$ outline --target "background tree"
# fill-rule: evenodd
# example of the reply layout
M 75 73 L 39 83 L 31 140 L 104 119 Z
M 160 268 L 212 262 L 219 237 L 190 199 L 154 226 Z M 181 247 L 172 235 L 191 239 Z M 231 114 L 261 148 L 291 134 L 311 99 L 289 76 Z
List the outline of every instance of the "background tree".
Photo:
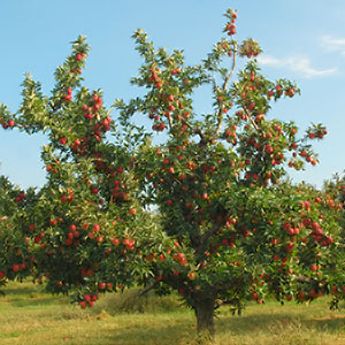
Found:
M 31 273 L 34 261 L 29 245 L 29 240 L 21 230 L 21 225 L 30 213 L 37 201 L 38 197 L 34 190 L 30 188 L 26 191 L 21 190 L 15 186 L 4 176 L 0 176 L 0 287 L 4 285 L 9 278 L 10 280 L 17 279 L 21 280 L 26 277 Z M 30 229 L 33 226 L 29 225 Z
M 333 264 L 329 273 L 331 290 L 333 297 L 331 308 L 338 308 L 340 300 L 344 300 L 345 296 L 345 270 L 344 266 L 345 258 L 345 175 L 344 174 L 335 174 L 333 178 L 325 182 L 323 188 L 323 207 L 329 212 L 333 212 L 333 216 L 337 221 L 340 227 L 339 232 L 339 243 L 336 251 L 333 252 Z

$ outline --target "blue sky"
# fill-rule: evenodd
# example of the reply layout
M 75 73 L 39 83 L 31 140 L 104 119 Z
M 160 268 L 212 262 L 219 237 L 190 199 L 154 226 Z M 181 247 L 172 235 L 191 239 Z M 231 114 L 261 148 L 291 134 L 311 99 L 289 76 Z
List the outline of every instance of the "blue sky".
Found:
M 171 49 L 175 48 L 184 49 L 188 63 L 197 63 L 209 52 L 213 44 L 220 36 L 224 21 L 222 15 L 228 6 L 238 10 L 238 39 L 252 37 L 259 41 L 264 51 L 260 61 L 264 73 L 273 79 L 286 77 L 297 82 L 302 90 L 302 96 L 276 103 L 270 116 L 296 121 L 303 129 L 311 122 L 323 122 L 330 132 L 325 140 L 315 145 L 321 162 L 318 166 L 292 176 L 297 180 L 303 179 L 318 186 L 335 172 L 341 172 L 345 167 L 345 91 L 345 28 L 343 19 L 345 15 L 345 2 L 341 0 L 291 0 L 287 1 L 269 0 L 176 0 L 172 1 L 154 0 L 98 0 L 63 0 L 55 1 L 33 0 L 1 0 L 0 5 L 0 40 L 2 47 L 0 57 L 0 101 L 10 106 L 11 110 L 16 111 L 20 103 L 20 86 L 25 72 L 31 72 L 35 80 L 41 81 L 45 92 L 49 92 L 54 83 L 53 72 L 69 53 L 69 43 L 80 34 L 86 35 L 92 48 L 85 73 L 87 87 L 104 89 L 106 103 L 111 104 L 114 99 L 120 97 L 127 99 L 138 91 L 129 85 L 129 79 L 136 74 L 140 61 L 130 37 L 136 28 L 143 28 L 158 45 Z M 44 183 L 45 175 L 40 158 L 40 146 L 44 144 L 45 138 L 37 135 L 29 137 L 22 133 L 0 130 L 0 173 L 9 176 L 11 180 L 23 187 L 32 185 L 39 186 Z M 205 112 L 211 107 L 201 90 L 198 99 L 198 110 Z

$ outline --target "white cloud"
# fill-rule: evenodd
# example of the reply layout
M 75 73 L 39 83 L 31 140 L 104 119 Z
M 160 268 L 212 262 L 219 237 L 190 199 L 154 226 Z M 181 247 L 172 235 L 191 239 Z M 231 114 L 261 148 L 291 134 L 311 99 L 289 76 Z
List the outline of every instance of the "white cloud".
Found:
M 285 61 L 281 60 L 278 59 L 272 56 L 268 55 L 260 55 L 258 58 L 258 62 L 264 65 L 272 66 L 273 67 L 282 67 L 286 65 Z
M 345 56 L 345 38 L 336 38 L 332 36 L 328 35 L 325 35 L 321 37 L 321 42 L 322 46 L 328 50 L 333 51 L 339 52 L 343 55 Z
M 312 64 L 309 58 L 304 56 L 300 57 L 299 56 L 295 56 L 284 58 L 278 58 L 268 55 L 263 55 L 258 58 L 258 62 L 263 65 L 265 65 L 276 68 L 285 68 L 302 76 L 306 78 L 321 77 L 332 75 L 337 72 L 337 68 L 322 69 L 318 69 L 312 66 Z

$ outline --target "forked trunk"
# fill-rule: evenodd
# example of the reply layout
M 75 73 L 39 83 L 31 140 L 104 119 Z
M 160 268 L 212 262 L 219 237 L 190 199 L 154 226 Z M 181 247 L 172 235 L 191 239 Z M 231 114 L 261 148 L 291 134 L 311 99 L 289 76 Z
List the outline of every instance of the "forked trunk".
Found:
M 213 342 L 215 334 L 214 316 L 214 312 L 215 300 L 213 299 L 206 299 L 200 301 L 195 307 L 195 312 L 197 320 L 197 329 L 199 344 L 208 344 Z

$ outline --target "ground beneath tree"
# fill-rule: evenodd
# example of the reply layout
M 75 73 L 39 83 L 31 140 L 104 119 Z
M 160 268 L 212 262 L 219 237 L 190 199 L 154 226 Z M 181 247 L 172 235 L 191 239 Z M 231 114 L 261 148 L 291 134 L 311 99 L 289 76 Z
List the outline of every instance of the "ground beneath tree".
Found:
M 142 299 L 135 299 L 133 291 L 118 296 L 109 295 L 101 299 L 94 309 L 85 311 L 76 306 L 70 304 L 68 298 L 52 296 L 43 292 L 42 286 L 35 286 L 28 282 L 23 283 L 12 283 L 5 289 L 6 297 L 0 297 L 0 345 L 7 345 L 117 345 L 190 345 L 195 334 L 195 321 L 193 313 L 189 310 L 179 307 L 179 302 L 176 296 L 172 296 L 160 298 L 152 296 Z M 258 345 L 345 345 L 345 312 L 333 312 L 328 309 L 327 299 L 323 298 L 308 306 L 289 303 L 284 306 L 272 301 L 262 305 L 249 304 L 242 317 L 233 317 L 227 308 L 222 309 L 216 322 L 217 336 L 217 344 Z

